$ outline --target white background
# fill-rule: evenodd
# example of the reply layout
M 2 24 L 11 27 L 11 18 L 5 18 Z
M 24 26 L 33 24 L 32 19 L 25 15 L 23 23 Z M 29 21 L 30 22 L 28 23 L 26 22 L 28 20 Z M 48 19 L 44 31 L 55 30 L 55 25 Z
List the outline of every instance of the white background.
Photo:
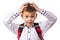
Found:
M 15 35 L 10 31 L 3 25 L 3 20 L 6 20 L 3 18 L 5 18 L 7 14 L 12 13 L 10 12 L 18 11 L 19 7 L 20 9 L 21 4 L 28 2 L 34 2 L 42 9 L 48 10 L 52 12 L 56 17 L 57 15 L 57 20 L 55 24 L 50 28 L 52 29 L 50 29 L 45 33 L 44 38 L 46 40 L 60 40 L 60 1 L 58 0 L 0 0 L 0 40 L 17 40 L 16 35 Z M 37 22 L 41 21 L 45 21 L 45 17 L 40 15 L 37 16 L 39 16 L 36 21 Z M 21 20 L 19 16 L 15 21 L 15 23 L 21 23 L 22 19 Z M 39 19 L 40 19 L 40 20 L 39 21 Z

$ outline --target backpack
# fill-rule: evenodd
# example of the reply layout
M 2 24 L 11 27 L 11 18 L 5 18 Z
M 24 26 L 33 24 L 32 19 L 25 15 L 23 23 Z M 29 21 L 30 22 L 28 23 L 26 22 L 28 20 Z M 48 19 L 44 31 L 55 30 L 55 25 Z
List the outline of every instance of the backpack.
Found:
M 40 39 L 40 40 L 44 40 L 42 36 L 42 32 L 40 28 L 38 23 L 34 23 L 34 26 L 38 35 Z M 20 40 L 21 35 L 24 25 L 24 23 L 19 25 L 21 26 L 18 28 L 18 37 L 17 35 L 18 40 Z

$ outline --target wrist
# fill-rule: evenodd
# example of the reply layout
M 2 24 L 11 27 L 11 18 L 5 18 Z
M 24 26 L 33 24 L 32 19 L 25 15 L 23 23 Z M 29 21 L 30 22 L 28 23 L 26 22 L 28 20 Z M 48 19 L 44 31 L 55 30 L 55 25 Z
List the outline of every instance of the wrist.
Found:
M 39 14 L 41 10 L 42 9 L 38 9 Z
M 21 13 L 19 10 L 18 13 Z
M 20 15 L 20 12 L 18 11 L 15 13 L 18 15 Z
M 42 9 L 40 9 L 40 13 L 44 15 L 46 12 L 46 10 Z

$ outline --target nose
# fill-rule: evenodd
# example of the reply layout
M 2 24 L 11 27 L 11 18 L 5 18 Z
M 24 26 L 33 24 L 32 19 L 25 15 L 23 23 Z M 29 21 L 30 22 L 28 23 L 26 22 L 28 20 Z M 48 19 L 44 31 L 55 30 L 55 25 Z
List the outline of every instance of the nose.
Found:
M 32 21 L 32 19 L 30 18 L 28 18 L 28 21 Z

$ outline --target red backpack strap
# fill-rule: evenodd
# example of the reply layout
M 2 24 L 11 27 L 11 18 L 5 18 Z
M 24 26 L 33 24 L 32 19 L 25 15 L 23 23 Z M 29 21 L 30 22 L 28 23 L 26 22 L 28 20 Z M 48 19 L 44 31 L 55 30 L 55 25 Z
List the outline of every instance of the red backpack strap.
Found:
M 17 36 L 18 40 L 20 40 L 20 38 L 23 28 L 24 24 L 21 24 L 19 28 L 18 29 L 18 35 Z
M 36 30 L 40 39 L 40 40 L 44 40 L 42 36 L 42 33 L 41 28 L 40 28 L 38 23 L 34 23 L 35 27 Z

